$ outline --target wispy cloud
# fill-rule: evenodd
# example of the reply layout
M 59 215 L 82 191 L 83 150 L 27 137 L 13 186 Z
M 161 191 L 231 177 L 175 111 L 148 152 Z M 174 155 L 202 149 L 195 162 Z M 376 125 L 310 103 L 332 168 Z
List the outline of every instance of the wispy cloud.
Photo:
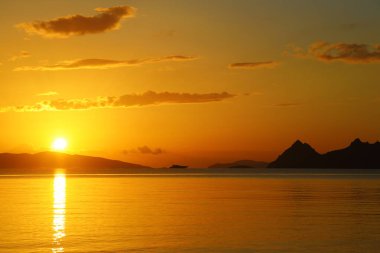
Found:
M 118 7 L 104 8 L 96 8 L 95 11 L 99 13 L 93 16 L 73 15 L 58 18 L 46 21 L 38 21 L 22 23 L 15 26 L 30 34 L 34 34 L 49 38 L 66 38 L 74 36 L 89 34 L 94 34 L 119 29 L 122 19 L 134 17 L 136 10 L 135 8 L 128 6 L 116 6 Z
M 157 92 L 149 91 L 141 94 L 130 94 L 119 96 L 120 97 L 114 96 L 100 97 L 93 99 L 86 98 L 76 99 L 58 99 L 41 101 L 33 105 L 12 106 L 0 108 L 0 112 L 14 111 L 17 112 L 28 112 L 51 111 L 80 110 L 84 110 L 104 108 L 124 108 L 136 106 L 144 106 L 166 104 L 177 104 L 200 103 L 204 103 L 222 101 L 237 96 L 226 92 L 218 93 L 204 93 L 206 94 L 193 93 Z
M 173 56 L 168 56 L 156 58 L 137 59 L 124 61 L 104 59 L 80 59 L 76 60 L 59 62 L 55 64 L 51 65 L 33 66 L 23 66 L 15 68 L 14 71 L 55 71 L 66 70 L 89 69 L 107 69 L 124 67 L 155 63 L 174 61 L 180 62 L 181 61 L 190 61 L 195 60 L 198 58 L 191 56 L 175 55 L 171 55 Z
M 173 37 L 176 33 L 176 31 L 174 30 L 161 30 L 157 32 L 154 35 L 154 37 L 163 38 Z
M 275 61 L 266 61 L 262 62 L 249 62 L 237 63 L 233 63 L 228 66 L 231 69 L 246 69 L 251 70 L 261 68 L 274 68 L 278 66 L 279 64 L 279 62 Z
M 126 155 L 131 154 L 131 153 L 134 154 L 138 153 L 139 154 L 158 155 L 166 153 L 164 152 L 166 151 L 160 148 L 151 148 L 147 146 L 142 146 L 135 149 L 127 150 L 123 150 L 123 152 L 122 153 Z
M 376 63 L 380 62 L 380 45 L 357 44 L 353 43 L 331 43 L 320 41 L 322 42 L 316 42 L 312 44 L 306 49 L 295 47 L 291 48 L 290 54 L 296 57 L 308 58 L 312 58 L 317 59 L 321 61 L 328 62 L 340 61 L 341 62 L 353 64 L 361 64 Z
M 53 96 L 58 95 L 58 93 L 54 91 L 47 91 L 49 92 L 38 93 L 37 96 Z
M 20 59 L 25 58 L 31 57 L 31 54 L 27 51 L 21 50 L 23 51 L 21 51 L 14 55 L 8 60 L 13 61 L 15 61 Z
M 275 104 L 272 106 L 279 107 L 295 107 L 303 105 L 300 103 L 277 103 L 279 104 Z

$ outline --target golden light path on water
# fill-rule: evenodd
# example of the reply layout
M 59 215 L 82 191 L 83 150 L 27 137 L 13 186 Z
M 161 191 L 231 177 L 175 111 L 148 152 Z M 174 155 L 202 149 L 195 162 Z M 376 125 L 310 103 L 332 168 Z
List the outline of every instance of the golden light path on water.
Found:
M 54 181 L 54 192 L 53 215 L 53 222 L 52 226 L 53 230 L 53 242 L 52 251 L 53 253 L 64 252 L 63 241 L 64 236 L 65 238 L 65 225 L 66 203 L 66 176 L 63 170 L 59 170 L 55 172 Z

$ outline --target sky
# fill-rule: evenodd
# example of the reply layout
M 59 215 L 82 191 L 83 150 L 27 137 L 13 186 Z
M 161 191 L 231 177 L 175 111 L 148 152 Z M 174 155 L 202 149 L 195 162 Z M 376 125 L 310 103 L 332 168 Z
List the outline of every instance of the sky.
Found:
M 372 142 L 380 139 L 380 15 L 380 2 L 367 0 L 360 1 L 262 0 L 90 0 L 54 0 L 14 1 L 2 0 L 0 6 L 0 152 L 38 152 L 50 150 L 51 144 L 58 136 L 68 140 L 68 153 L 99 156 L 157 167 L 183 164 L 195 167 L 204 167 L 215 163 L 246 159 L 270 161 L 298 139 L 310 144 L 319 152 L 345 147 L 356 137 Z

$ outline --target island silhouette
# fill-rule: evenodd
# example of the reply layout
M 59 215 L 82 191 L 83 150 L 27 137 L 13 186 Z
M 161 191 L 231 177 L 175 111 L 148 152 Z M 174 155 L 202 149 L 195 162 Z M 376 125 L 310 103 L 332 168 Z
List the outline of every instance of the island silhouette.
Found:
M 380 168 L 380 142 L 378 142 L 371 144 L 367 142 L 363 142 L 359 139 L 355 139 L 348 147 L 341 149 L 328 152 L 324 154 L 321 154 L 316 151 L 308 144 L 297 140 L 291 147 L 286 150 L 274 161 L 269 164 L 267 168 L 356 168 L 369 169 Z
M 202 170 L 209 173 L 214 173 L 230 171 L 239 172 L 245 172 L 255 168 L 271 168 L 275 169 L 288 168 L 310 168 L 321 169 L 325 168 L 338 169 L 369 169 L 380 168 L 380 142 L 373 143 L 363 142 L 359 139 L 355 139 L 350 145 L 342 149 L 331 151 L 324 154 L 320 154 L 308 144 L 297 140 L 275 160 L 269 163 L 251 160 L 241 160 L 229 163 L 216 163 Z M 41 152 L 34 154 L 21 153 L 23 154 L 0 153 L 0 174 L 25 173 L 35 174 L 36 173 L 54 173 L 54 169 L 61 168 L 66 169 L 67 173 L 89 174 L 104 173 L 153 173 L 158 172 L 162 173 L 162 170 L 151 168 L 148 166 L 103 158 L 81 155 L 74 155 L 58 152 Z M 191 172 L 187 166 L 174 164 L 170 168 L 170 172 Z
M 172 165 L 168 168 L 175 169 L 184 169 L 189 167 L 186 165 L 182 165 L 174 164 Z
M 127 169 L 139 169 L 150 168 L 147 166 L 98 157 L 79 155 L 74 155 L 58 152 L 41 152 L 34 154 L 21 153 L 23 154 L 1 153 L 0 156 L 0 171 L 7 174 L 11 172 L 30 173 L 51 173 L 53 169 L 62 168 L 67 169 L 76 173 L 105 173 L 109 172 L 116 173 L 123 173 Z

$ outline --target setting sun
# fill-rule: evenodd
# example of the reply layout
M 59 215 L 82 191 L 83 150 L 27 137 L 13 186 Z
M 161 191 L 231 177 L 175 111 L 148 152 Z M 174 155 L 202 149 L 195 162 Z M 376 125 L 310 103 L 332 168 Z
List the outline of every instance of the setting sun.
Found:
M 66 149 L 68 145 L 68 143 L 66 139 L 64 138 L 57 138 L 53 141 L 52 145 L 52 149 L 56 151 L 62 151 L 66 150 Z

